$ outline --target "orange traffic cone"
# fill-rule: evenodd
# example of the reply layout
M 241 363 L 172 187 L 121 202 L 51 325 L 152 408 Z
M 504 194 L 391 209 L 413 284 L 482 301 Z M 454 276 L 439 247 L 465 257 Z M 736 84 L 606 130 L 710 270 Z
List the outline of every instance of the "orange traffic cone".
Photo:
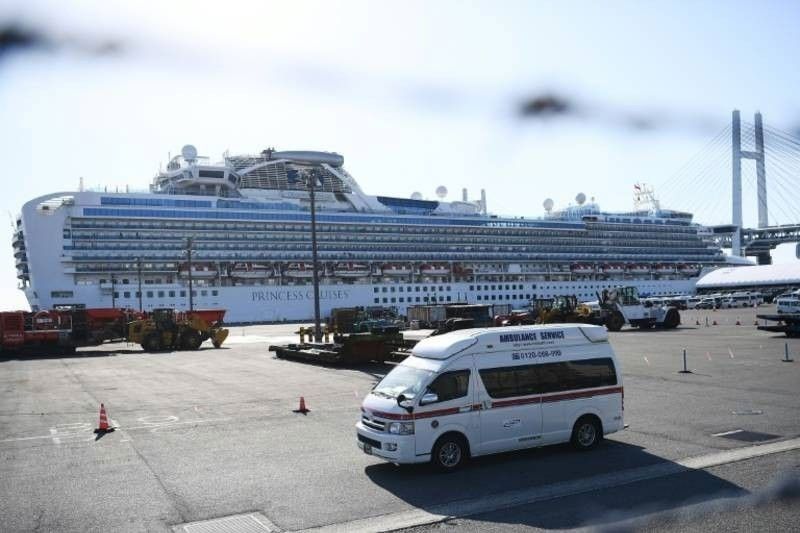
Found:
M 99 417 L 99 427 L 93 432 L 98 433 L 112 432 L 115 428 L 110 426 L 108 422 L 107 414 L 103 404 L 101 402 Z
M 293 412 L 299 413 L 306 414 L 311 411 L 306 406 L 305 401 L 303 396 L 301 396 L 299 401 L 299 405 L 298 409 Z

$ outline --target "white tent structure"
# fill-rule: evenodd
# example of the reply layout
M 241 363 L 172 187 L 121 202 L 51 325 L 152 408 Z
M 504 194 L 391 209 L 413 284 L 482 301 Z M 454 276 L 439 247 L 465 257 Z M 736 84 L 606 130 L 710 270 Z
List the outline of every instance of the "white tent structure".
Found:
M 774 265 L 745 266 L 735 267 L 725 267 L 714 270 L 700 278 L 696 284 L 696 290 L 723 289 L 739 289 L 750 288 L 755 289 L 763 287 L 800 287 L 800 261 L 791 263 Z

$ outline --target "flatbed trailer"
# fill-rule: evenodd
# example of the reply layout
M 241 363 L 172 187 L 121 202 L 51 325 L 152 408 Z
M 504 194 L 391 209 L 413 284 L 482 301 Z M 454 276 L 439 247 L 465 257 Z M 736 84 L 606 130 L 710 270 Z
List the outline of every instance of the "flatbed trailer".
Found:
M 364 333 L 338 334 L 334 335 L 332 343 L 303 342 L 269 346 L 269 350 L 274 352 L 278 358 L 299 360 L 327 364 L 339 364 L 348 365 L 399 360 L 395 353 L 407 347 L 407 342 L 397 328 L 382 328 L 382 331 L 375 331 Z
M 776 324 L 768 325 L 758 325 L 757 329 L 770 332 L 783 333 L 788 337 L 793 338 L 800 337 L 800 313 L 792 313 L 790 314 L 758 314 L 757 317 L 759 319 L 776 322 Z

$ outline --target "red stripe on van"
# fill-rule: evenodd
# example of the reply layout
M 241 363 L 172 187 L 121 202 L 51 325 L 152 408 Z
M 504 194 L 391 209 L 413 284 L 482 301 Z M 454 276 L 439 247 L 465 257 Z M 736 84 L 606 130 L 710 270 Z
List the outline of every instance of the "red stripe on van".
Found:
M 611 388 L 588 390 L 549 395 L 540 395 L 521 398 L 517 398 L 510 400 L 493 401 L 491 408 L 499 408 L 517 405 L 521 405 L 537 403 L 550 403 L 575 399 L 611 394 L 622 393 L 622 387 L 611 387 Z
M 610 388 L 579 391 L 544 396 L 540 395 L 497 401 L 493 401 L 490 408 L 501 408 L 520 405 L 524 405 L 540 403 L 551 403 L 610 394 L 623 393 L 623 387 L 608 387 Z M 453 407 L 451 408 L 434 410 L 422 412 L 418 412 L 414 414 L 398 414 L 379 411 L 371 411 L 372 416 L 389 420 L 395 420 L 406 421 L 458 414 L 460 411 L 460 407 Z M 478 404 L 469 405 L 471 411 L 481 410 L 482 406 Z M 362 411 L 368 411 L 362 407 Z

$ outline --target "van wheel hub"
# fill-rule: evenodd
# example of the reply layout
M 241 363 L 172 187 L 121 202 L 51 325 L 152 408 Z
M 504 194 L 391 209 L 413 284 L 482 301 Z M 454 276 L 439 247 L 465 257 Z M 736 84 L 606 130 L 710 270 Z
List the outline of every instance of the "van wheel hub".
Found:
M 439 459 L 441 464 L 446 467 L 452 467 L 458 464 L 461 458 L 461 448 L 454 442 L 447 442 L 439 449 Z
M 591 446 L 594 442 L 596 438 L 596 430 L 593 424 L 589 423 L 585 423 L 578 429 L 578 441 L 582 446 L 586 447 Z

